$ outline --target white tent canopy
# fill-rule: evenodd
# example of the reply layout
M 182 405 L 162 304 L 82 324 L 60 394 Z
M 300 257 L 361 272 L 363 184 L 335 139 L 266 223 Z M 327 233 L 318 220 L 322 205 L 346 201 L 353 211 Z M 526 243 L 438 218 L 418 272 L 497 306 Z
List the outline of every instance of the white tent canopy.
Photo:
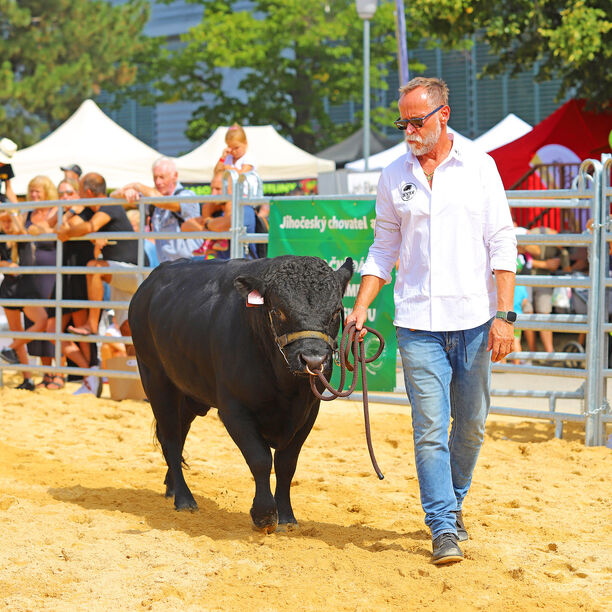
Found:
M 531 130 L 532 126 L 512 113 L 511 113 L 487 131 L 473 141 L 476 146 L 484 152 L 488 152 L 496 149 L 523 136 Z
M 64 177 L 60 166 L 78 164 L 85 173 L 92 171 L 100 173 L 105 178 L 108 187 L 114 188 L 136 181 L 152 185 L 152 163 L 162 155 L 132 135 L 113 121 L 91 100 L 85 100 L 73 115 L 54 131 L 38 143 L 27 148 L 17 151 L 12 160 L 15 177 L 12 181 L 14 191 L 18 194 L 26 194 L 29 180 L 38 175 L 46 175 L 56 184 Z
M 316 178 L 319 173 L 335 170 L 335 162 L 316 157 L 297 147 L 281 136 L 271 124 L 266 126 L 245 126 L 249 152 L 255 159 L 257 172 L 264 181 Z M 176 159 L 180 180 L 185 183 L 197 183 L 210 182 L 215 165 L 226 146 L 225 141 L 226 127 L 218 127 L 208 140 L 189 153 Z
M 391 148 L 369 157 L 369 163 L 368 165 L 370 170 L 379 170 L 384 168 L 408 151 L 407 144 L 403 141 Z M 359 159 L 345 165 L 345 168 L 358 171 L 365 171 L 365 159 Z M 457 142 L 472 144 L 472 141 L 457 132 L 449 126 L 447 128 L 448 133 L 453 134 Z

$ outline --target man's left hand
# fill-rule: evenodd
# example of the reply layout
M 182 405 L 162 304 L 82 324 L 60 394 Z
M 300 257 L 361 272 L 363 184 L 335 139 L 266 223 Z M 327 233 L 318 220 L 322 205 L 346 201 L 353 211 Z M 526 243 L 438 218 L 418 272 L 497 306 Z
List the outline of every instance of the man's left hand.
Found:
M 491 352 L 491 361 L 498 362 L 504 359 L 508 354 L 512 352 L 514 336 L 514 326 L 496 317 L 493 321 L 489 334 L 487 350 Z
M 136 189 L 131 187 L 127 187 L 123 189 L 123 194 L 126 200 L 131 203 L 137 202 L 141 196 L 140 192 Z

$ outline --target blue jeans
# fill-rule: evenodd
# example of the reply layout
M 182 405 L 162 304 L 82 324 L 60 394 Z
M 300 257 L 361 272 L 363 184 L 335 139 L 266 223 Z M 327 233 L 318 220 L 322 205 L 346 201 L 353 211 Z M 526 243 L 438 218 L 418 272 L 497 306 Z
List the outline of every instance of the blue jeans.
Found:
M 463 501 L 469 489 L 473 472 L 484 437 L 485 424 L 490 404 L 489 390 L 491 366 L 490 354 L 487 350 L 488 334 L 493 320 L 473 329 L 449 332 L 432 332 L 397 328 L 398 345 L 403 365 L 406 388 L 411 404 L 416 465 L 422 506 L 425 513 L 425 522 L 431 530 L 433 539 L 444 533 L 456 533 L 456 511 L 461 510 Z M 449 434 L 450 418 L 453 426 Z

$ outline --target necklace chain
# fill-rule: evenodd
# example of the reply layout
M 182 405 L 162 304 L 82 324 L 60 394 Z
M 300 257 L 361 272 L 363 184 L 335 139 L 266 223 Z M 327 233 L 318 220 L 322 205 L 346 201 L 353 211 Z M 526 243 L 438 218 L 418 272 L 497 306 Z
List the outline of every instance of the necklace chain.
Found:
M 426 179 L 429 181 L 431 181 L 435 171 L 435 168 L 431 173 L 427 173 L 425 172 Z

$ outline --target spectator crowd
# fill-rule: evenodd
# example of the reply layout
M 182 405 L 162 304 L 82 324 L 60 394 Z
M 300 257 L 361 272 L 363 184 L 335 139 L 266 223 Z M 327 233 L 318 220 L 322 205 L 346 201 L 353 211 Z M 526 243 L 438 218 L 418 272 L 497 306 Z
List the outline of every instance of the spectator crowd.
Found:
M 84 173 L 76 162 L 60 166 L 65 175 L 56 187 L 47 176 L 35 176 L 29 181 L 25 200 L 32 202 L 50 202 L 49 206 L 38 207 L 21 214 L 9 206 L 19 201 L 10 183 L 14 176 L 11 161 L 18 147 L 9 138 L 0 138 L 0 233 L 8 237 L 0 243 L 0 298 L 20 300 L 56 299 L 55 274 L 21 274 L 10 271 L 17 266 L 55 266 L 57 238 L 63 243 L 62 267 L 86 266 L 92 269 L 92 274 L 62 274 L 62 299 L 100 302 L 107 299 L 128 302 L 138 287 L 138 243 L 137 239 L 101 240 L 77 239 L 93 232 L 138 232 L 142 225 L 137 204 L 141 197 L 163 197 L 167 199 L 147 206 L 143 227 L 145 231 L 184 234 L 180 237 L 144 239 L 145 265 L 152 267 L 181 258 L 228 259 L 230 255 L 230 240 L 190 238 L 189 232 L 226 232 L 231 228 L 232 203 L 227 197 L 203 203 L 170 200 L 171 196 L 195 196 L 194 192 L 181 184 L 174 161 L 163 156 L 152 166 L 152 185 L 132 182 L 108 192 L 104 177 L 95 172 Z M 83 337 L 100 333 L 101 311 L 99 305 L 87 308 L 62 307 L 60 330 L 74 335 L 74 340 L 61 342 L 62 360 L 84 369 L 97 369 L 100 362 L 96 343 L 83 341 Z M 570 274 L 588 275 L 589 262 L 586 248 L 545 245 L 518 245 L 517 274 L 542 275 Z M 529 287 L 517 285 L 514 298 L 514 311 L 519 314 L 586 313 L 587 290 L 572 290 L 562 287 Z M 215 166 L 210 185 L 212 195 L 223 195 L 222 177 L 226 170 L 257 173 L 257 162 L 249 151 L 246 133 L 240 125 L 234 124 L 227 130 L 224 148 Z M 56 308 L 52 307 L 9 305 L 3 307 L 9 329 L 14 332 L 53 332 L 56 328 Z M 55 349 L 51 341 L 16 338 L 0 351 L 0 359 L 6 363 L 28 365 L 30 356 L 39 357 L 43 366 L 53 366 Z M 19 389 L 32 390 L 43 387 L 52 390 L 64 388 L 65 376 L 46 373 L 36 385 L 31 372 L 25 368 Z M 247 233 L 266 231 L 268 208 L 265 204 L 257 209 L 244 205 L 244 223 Z M 130 336 L 126 309 L 117 309 L 105 326 L 105 334 Z M 523 336 L 530 352 L 538 351 L 536 332 L 515 330 L 514 352 L 523 351 Z M 92 374 L 84 377 L 78 393 L 101 394 L 101 377 Z M 554 353 L 553 331 L 540 330 L 539 339 L 543 352 Z M 91 204 L 66 207 L 59 223 L 57 200 L 90 200 Z M 50 234 L 54 237 L 28 242 L 8 240 L 9 235 L 27 234 L 34 236 Z M 516 235 L 556 232 L 542 225 L 531 229 L 515 227 Z M 245 252 L 246 257 L 266 256 L 259 245 L 250 244 Z M 109 205 L 100 200 L 108 197 L 126 200 L 127 206 Z M 124 352 L 132 353 L 132 346 L 118 344 Z M 585 343 L 583 334 L 577 342 Z
M 129 302 L 139 285 L 137 239 L 87 239 L 87 235 L 93 233 L 135 232 L 141 229 L 140 212 L 137 205 L 141 197 L 165 197 L 148 206 L 142 226 L 145 231 L 182 234 L 176 238 L 144 239 L 145 266 L 154 267 L 163 262 L 184 258 L 229 259 L 230 245 L 229 240 L 192 238 L 189 233 L 194 231 L 225 232 L 231 227 L 231 203 L 226 197 L 215 202 L 173 201 L 168 196 L 196 196 L 193 192 L 181 184 L 174 161 L 165 157 L 158 159 L 152 166 L 152 185 L 133 182 L 108 192 L 105 178 L 97 172 L 84 173 L 77 163 L 60 166 L 65 175 L 57 186 L 46 176 L 35 176 L 30 180 L 24 200 L 28 202 L 49 202 L 49 206 L 38 206 L 22 213 L 9 206 L 19 202 L 10 182 L 15 176 L 11 162 L 18 146 L 7 137 L 0 140 L 0 233 L 5 236 L 0 243 L 0 298 L 19 300 L 53 300 L 56 296 L 56 275 L 12 272 L 11 268 L 33 266 L 56 267 L 58 241 L 62 242 L 61 267 L 88 267 L 92 274 L 62 274 L 61 299 L 95 302 L 90 308 L 62 306 L 60 330 L 73 336 L 73 340 L 61 342 L 62 363 L 90 370 L 99 368 L 100 362 L 96 343 L 86 341 L 85 336 L 97 336 L 101 330 L 101 309 L 97 303 L 106 300 Z M 222 175 L 228 168 L 240 173 L 256 171 L 256 162 L 249 153 L 246 132 L 235 123 L 227 132 L 226 143 L 211 180 L 211 195 L 222 195 Z M 11 332 L 55 332 L 57 325 L 55 307 L 17 305 L 2 306 Z M 30 356 L 39 357 L 43 366 L 53 366 L 56 353 L 53 342 L 19 337 L 0 349 L 0 358 L 4 363 L 28 365 Z M 23 380 L 17 388 L 32 391 L 42 387 L 52 390 L 63 388 L 66 381 L 63 375 L 47 373 L 35 384 L 31 371 L 22 369 Z M 118 308 L 105 318 L 104 332 L 109 335 L 130 335 L 127 310 Z M 82 377 L 82 385 L 74 394 L 90 393 L 99 396 L 102 388 L 102 377 L 93 373 Z M 244 222 L 249 234 L 255 231 L 257 216 L 268 212 L 244 205 Z M 29 242 L 10 240 L 9 235 L 28 234 L 42 238 Z M 80 199 L 80 204 L 62 206 L 61 222 L 57 202 Z M 106 197 L 126 200 L 128 205 L 108 205 Z M 248 245 L 245 256 L 251 258 L 258 257 L 255 245 Z M 133 352 L 131 345 L 120 345 L 126 354 Z

